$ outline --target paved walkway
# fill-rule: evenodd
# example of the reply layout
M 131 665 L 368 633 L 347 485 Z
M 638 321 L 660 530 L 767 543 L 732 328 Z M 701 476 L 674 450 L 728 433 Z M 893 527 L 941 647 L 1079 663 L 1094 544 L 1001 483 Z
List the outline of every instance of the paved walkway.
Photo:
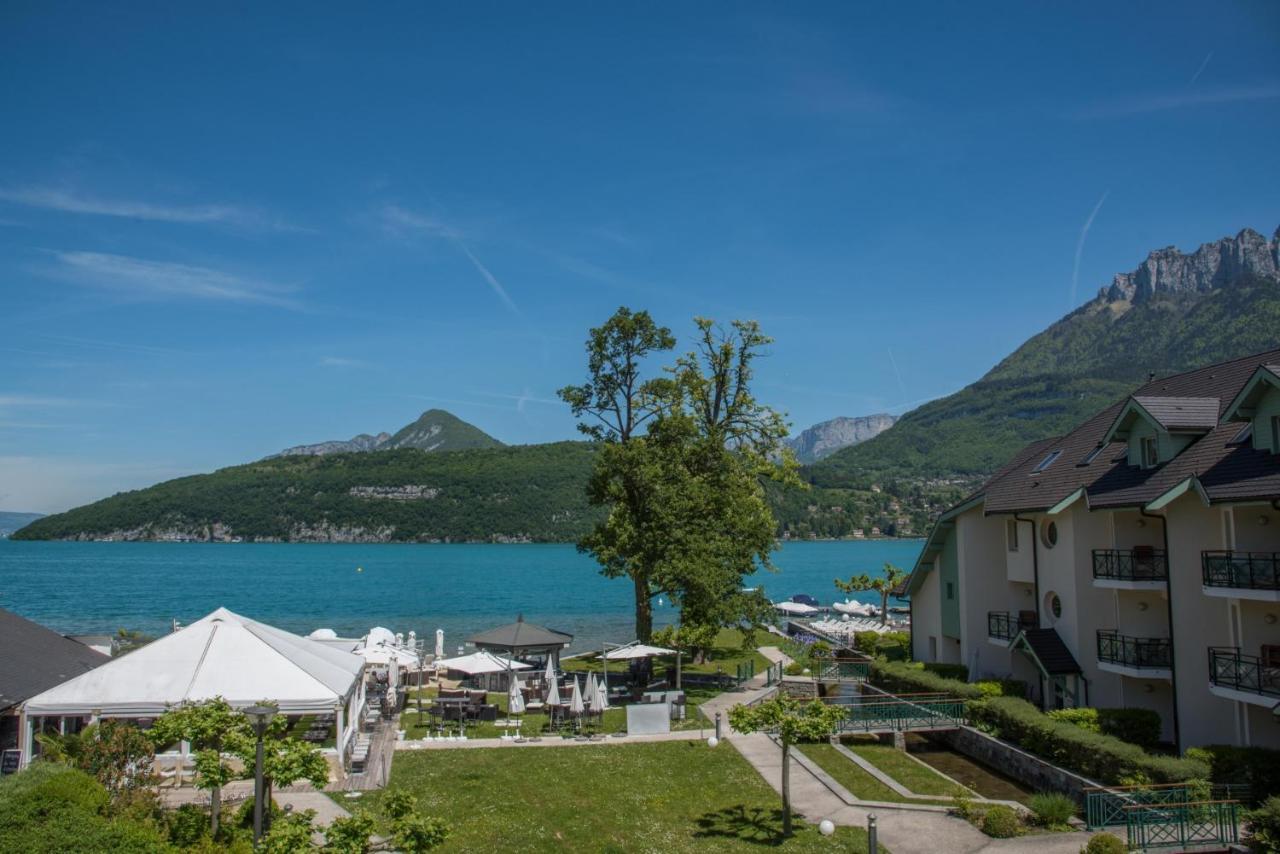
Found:
M 937 854 L 941 852 L 972 854 L 979 852 L 1027 852 L 1035 854 L 1077 854 L 1089 837 L 1084 833 L 1064 833 L 1005 840 L 991 839 L 966 821 L 949 815 L 935 807 L 857 806 L 848 804 L 799 762 L 792 761 L 790 770 L 792 807 L 808 821 L 815 823 L 825 818 L 838 825 L 866 827 L 868 814 L 877 815 L 878 840 L 893 854 Z M 743 734 L 732 731 L 728 724 L 728 710 L 735 705 L 752 702 L 767 697 L 775 689 L 764 686 L 764 674 L 760 674 L 741 691 L 725 693 L 703 704 L 702 708 L 712 720 L 716 711 L 722 712 L 724 732 L 729 741 L 780 795 L 781 791 L 781 749 L 772 739 L 761 733 Z M 771 660 L 789 663 L 789 659 L 776 647 L 761 647 L 760 652 Z

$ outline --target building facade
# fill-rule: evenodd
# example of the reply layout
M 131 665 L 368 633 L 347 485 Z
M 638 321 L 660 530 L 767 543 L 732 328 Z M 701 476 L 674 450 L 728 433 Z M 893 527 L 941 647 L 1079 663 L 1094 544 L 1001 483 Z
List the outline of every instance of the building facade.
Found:
M 1280 747 L 1280 349 L 1150 382 L 1062 437 L 1029 445 L 970 498 L 940 516 L 907 583 L 912 609 L 913 656 L 918 660 L 968 665 L 970 678 L 1009 677 L 1026 681 L 1032 700 L 1047 709 L 1074 706 L 1151 708 L 1161 715 L 1164 738 L 1182 749 L 1208 743 Z

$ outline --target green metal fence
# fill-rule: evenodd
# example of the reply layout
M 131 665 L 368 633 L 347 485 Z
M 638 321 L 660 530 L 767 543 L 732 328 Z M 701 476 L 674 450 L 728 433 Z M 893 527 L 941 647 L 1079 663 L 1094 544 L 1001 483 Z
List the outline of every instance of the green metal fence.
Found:
M 1145 804 L 1125 807 L 1127 842 L 1130 849 L 1173 848 L 1215 844 L 1224 845 L 1239 842 L 1239 802 L 1232 800 L 1157 805 Z
M 965 702 L 957 698 L 934 695 L 901 695 L 896 697 L 868 699 L 861 702 L 838 703 L 845 711 L 845 716 L 837 726 L 837 731 L 843 733 L 876 731 L 954 728 L 966 724 Z
M 753 659 L 745 660 L 737 665 L 736 682 L 741 685 L 754 677 L 755 673 L 755 663 Z
M 864 682 L 869 678 L 870 668 L 870 661 L 858 659 L 834 659 L 822 663 L 819 669 L 817 678 L 821 681 L 839 681 Z
M 1248 798 L 1248 785 L 1216 784 L 1207 789 L 1203 785 L 1178 783 L 1174 784 L 1150 784 L 1138 786 L 1093 788 L 1085 789 L 1085 818 L 1088 829 L 1093 830 L 1124 825 L 1128 823 L 1127 811 L 1130 807 L 1186 804 L 1208 798 L 1220 800 L 1242 800 Z

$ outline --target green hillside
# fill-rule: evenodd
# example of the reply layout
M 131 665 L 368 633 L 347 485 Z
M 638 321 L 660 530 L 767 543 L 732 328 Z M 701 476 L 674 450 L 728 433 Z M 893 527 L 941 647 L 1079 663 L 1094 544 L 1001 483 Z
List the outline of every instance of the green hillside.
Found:
M 807 478 L 815 485 L 846 488 L 871 485 L 887 478 L 910 478 L 922 481 L 977 477 L 991 472 L 1029 442 L 1059 434 L 1128 393 L 1152 372 L 1163 375 L 1268 349 L 1280 342 L 1280 283 L 1245 275 L 1219 288 L 1201 293 L 1165 294 L 1135 305 L 1093 301 L 1032 338 L 975 383 L 950 396 L 929 403 L 903 416 L 893 427 L 869 441 L 843 450 L 805 469 Z
M 593 454 L 591 446 L 580 441 L 549 444 L 429 453 L 415 449 L 309 456 L 277 457 L 206 474 L 176 479 L 39 520 L 16 533 L 14 539 L 50 539 L 73 538 L 328 541 L 482 541 L 503 540 L 568 541 L 576 539 L 595 519 L 583 493 Z
M 417 448 L 424 450 L 443 451 L 503 447 L 502 443 L 476 427 L 443 410 L 432 409 L 425 412 L 415 421 L 402 428 L 378 446 L 378 450 Z

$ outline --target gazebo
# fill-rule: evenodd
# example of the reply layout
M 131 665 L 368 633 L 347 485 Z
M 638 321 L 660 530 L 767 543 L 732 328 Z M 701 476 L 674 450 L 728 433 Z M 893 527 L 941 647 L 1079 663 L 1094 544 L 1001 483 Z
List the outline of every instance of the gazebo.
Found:
M 266 701 L 276 704 L 285 715 L 333 715 L 336 723 L 336 750 L 340 765 L 347 742 L 354 734 L 364 702 L 364 658 L 218 608 L 204 618 L 28 699 L 22 706 L 25 719 L 24 755 L 30 757 L 36 717 L 116 718 L 146 719 L 160 716 L 168 708 L 187 701 L 198 702 L 221 697 L 238 709 Z
M 516 622 L 482 632 L 467 639 L 479 650 L 504 653 L 513 658 L 525 659 L 531 657 L 551 658 L 558 670 L 560 652 L 572 643 L 573 635 L 525 622 L 521 614 Z

